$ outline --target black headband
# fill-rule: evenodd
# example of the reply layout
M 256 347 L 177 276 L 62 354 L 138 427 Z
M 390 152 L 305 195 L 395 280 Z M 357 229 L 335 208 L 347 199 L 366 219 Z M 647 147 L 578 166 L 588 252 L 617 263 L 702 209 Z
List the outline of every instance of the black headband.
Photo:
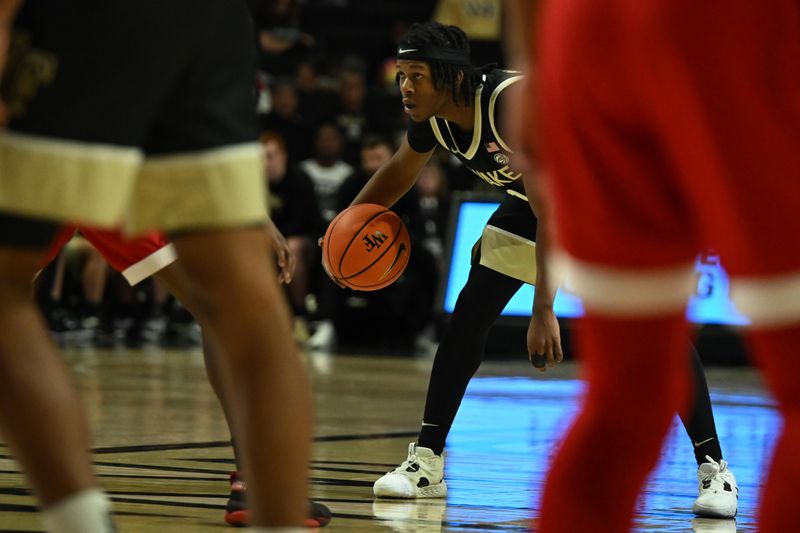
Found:
M 433 60 L 450 64 L 467 66 L 471 65 L 468 55 L 464 51 L 450 48 L 443 48 L 428 46 L 417 46 L 406 43 L 401 43 L 398 49 L 397 60 L 415 60 L 427 62 Z

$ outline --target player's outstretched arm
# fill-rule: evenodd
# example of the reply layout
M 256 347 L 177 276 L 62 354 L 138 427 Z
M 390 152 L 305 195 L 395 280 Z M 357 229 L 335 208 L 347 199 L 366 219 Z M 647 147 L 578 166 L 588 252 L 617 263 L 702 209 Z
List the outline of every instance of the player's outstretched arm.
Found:
M 526 77 L 524 81 L 509 88 L 504 96 L 508 99 L 503 106 L 503 118 L 504 134 L 509 142 L 518 149 L 514 155 L 514 163 L 517 168 L 521 168 L 527 197 L 538 220 L 536 236 L 536 286 L 531 319 L 527 334 L 527 345 L 530 359 L 534 366 L 543 371 L 561 361 L 563 357 L 559 324 L 554 313 L 553 306 L 557 284 L 550 281 L 547 260 L 548 247 L 546 214 L 540 201 L 532 162 L 535 158 L 534 150 L 536 143 L 530 136 L 535 129 L 536 114 L 532 108 L 533 102 L 525 97 L 531 90 L 535 79 L 531 71 L 528 55 L 529 29 L 536 26 L 534 21 L 538 12 L 538 3 L 527 0 L 506 0 L 504 5 L 506 28 L 504 35 L 504 46 L 512 67 L 523 72 Z
M 406 138 L 404 138 L 399 148 L 392 158 L 379 169 L 361 190 L 351 204 L 371 203 L 390 207 L 406 193 L 411 189 L 415 182 L 419 173 L 433 154 L 433 150 L 423 153 L 417 152 L 410 147 Z
M 548 263 L 548 255 L 550 247 L 548 236 L 547 207 L 543 205 L 533 169 L 528 163 L 530 156 L 530 143 L 520 143 L 524 148 L 515 154 L 525 168 L 523 175 L 523 184 L 531 207 L 538 220 L 536 232 L 536 285 L 531 320 L 527 335 L 527 342 L 529 357 L 534 366 L 544 372 L 547 366 L 553 367 L 564 359 L 561 344 L 560 328 L 554 312 L 554 301 L 558 283 L 552 279 Z

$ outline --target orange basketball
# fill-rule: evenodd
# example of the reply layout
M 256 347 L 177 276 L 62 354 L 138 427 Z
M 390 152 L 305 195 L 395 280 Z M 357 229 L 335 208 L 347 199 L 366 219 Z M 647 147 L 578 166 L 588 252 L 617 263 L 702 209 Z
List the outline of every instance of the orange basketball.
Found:
M 385 287 L 397 280 L 406 268 L 410 254 L 410 240 L 408 232 L 401 219 L 393 212 L 383 206 L 372 204 L 358 204 L 345 209 L 332 220 L 327 229 L 323 244 L 323 262 L 329 274 L 341 284 L 354 290 L 367 291 L 374 291 Z

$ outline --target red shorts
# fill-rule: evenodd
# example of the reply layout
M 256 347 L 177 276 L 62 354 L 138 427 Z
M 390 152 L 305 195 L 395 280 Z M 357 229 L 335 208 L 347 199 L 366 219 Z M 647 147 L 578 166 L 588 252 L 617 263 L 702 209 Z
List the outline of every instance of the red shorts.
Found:
M 723 265 L 733 277 L 780 292 L 777 281 L 800 302 L 800 18 L 796 0 L 704 0 L 550 0 L 541 16 L 539 96 L 544 158 L 549 171 L 545 186 L 558 245 L 580 286 L 598 285 L 588 278 L 612 280 L 615 275 L 641 274 L 650 282 L 629 287 L 629 292 L 661 291 L 667 300 L 669 291 L 682 291 L 696 253 L 709 248 L 719 251 Z M 600 300 L 631 296 L 596 288 L 589 290 Z
M 136 238 L 127 238 L 119 231 L 94 229 L 83 227 L 67 226 L 60 231 L 47 253 L 46 263 L 51 262 L 77 231 L 104 257 L 113 268 L 121 273 L 132 286 L 136 284 L 159 271 L 173 262 L 177 259 L 173 245 L 169 243 L 161 233 L 152 233 Z

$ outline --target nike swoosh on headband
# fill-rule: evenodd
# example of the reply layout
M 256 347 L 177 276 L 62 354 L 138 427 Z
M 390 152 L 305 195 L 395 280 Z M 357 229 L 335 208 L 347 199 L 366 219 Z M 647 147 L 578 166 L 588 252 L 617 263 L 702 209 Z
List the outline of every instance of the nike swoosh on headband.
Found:
M 411 52 L 419 51 L 419 49 L 402 49 L 402 48 L 398 50 L 398 54 L 401 54 Z

